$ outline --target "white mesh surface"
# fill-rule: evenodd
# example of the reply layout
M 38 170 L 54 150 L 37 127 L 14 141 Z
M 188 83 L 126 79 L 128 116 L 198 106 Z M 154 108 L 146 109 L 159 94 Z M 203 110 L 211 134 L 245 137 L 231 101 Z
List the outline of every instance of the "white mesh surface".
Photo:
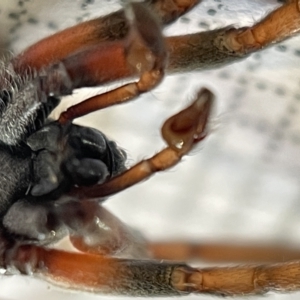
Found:
M 159 135 L 159 128 L 165 119 L 186 105 L 197 89 L 203 86 L 211 88 L 217 96 L 216 128 L 210 137 L 178 166 L 110 199 L 106 204 L 109 209 L 127 223 L 140 230 L 150 239 L 166 239 L 183 238 L 202 242 L 207 240 L 260 241 L 299 245 L 300 227 L 300 190 L 299 186 L 300 164 L 299 154 L 300 144 L 300 125 L 299 121 L 300 105 L 300 37 L 295 38 L 256 54 L 241 62 L 217 70 L 177 75 L 166 78 L 159 88 L 132 103 L 93 114 L 79 123 L 96 126 L 118 142 L 129 154 L 130 164 L 151 155 L 164 147 Z M 118 4 L 102 1 L 55 1 L 37 0 L 29 2 L 1 0 L 0 27 L 4 42 L 10 41 L 13 49 L 19 51 L 42 37 L 77 22 L 78 18 L 89 18 L 113 9 Z M 230 25 L 246 26 L 251 24 L 277 5 L 277 1 L 259 0 L 239 1 L 205 0 L 197 8 L 166 29 L 166 34 L 170 35 L 187 33 Z M 0 299 L 101 299 L 105 297 L 61 291 L 49 285 L 30 278 L 14 276 L 0 278 Z M 299 294 L 283 296 L 272 294 L 267 299 L 298 299 Z M 86 97 L 80 94 L 72 97 L 72 101 Z M 208 296 L 197 296 L 197 299 L 212 299 Z M 24 6 L 18 6 L 17 2 L 24 2 Z M 95 92 L 88 90 L 87 95 Z M 188 299 L 196 299 L 195 295 Z

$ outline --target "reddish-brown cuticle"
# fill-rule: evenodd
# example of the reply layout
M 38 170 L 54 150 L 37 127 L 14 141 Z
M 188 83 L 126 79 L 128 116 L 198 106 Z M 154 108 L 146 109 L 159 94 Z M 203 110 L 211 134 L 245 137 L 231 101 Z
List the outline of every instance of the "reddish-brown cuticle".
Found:
M 185 292 L 201 291 L 202 287 L 202 273 L 199 271 L 195 269 L 188 267 L 177 267 L 179 268 L 175 268 L 172 274 L 171 278 L 171 282 L 174 287 L 175 288 L 180 291 Z

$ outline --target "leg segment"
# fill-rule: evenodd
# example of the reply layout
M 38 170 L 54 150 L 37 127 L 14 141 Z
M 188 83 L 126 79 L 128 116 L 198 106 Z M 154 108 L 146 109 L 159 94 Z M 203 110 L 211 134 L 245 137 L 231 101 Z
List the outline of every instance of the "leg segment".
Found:
M 300 262 L 298 261 L 271 265 L 253 265 L 237 267 L 211 268 L 198 269 L 196 268 L 179 267 L 174 270 L 172 276 L 173 281 L 172 282 L 176 289 L 187 292 L 205 294 L 209 294 L 219 296 L 242 296 L 258 294 L 264 294 L 270 291 L 279 292 L 284 292 L 299 291 L 300 287 Z
M 197 3 L 201 2 L 201 0 L 146 0 L 145 3 L 150 6 L 149 7 L 156 15 L 163 24 L 168 24 L 174 21 L 189 10 L 194 7 Z
M 128 260 L 111 258 L 95 255 L 63 252 L 63 251 L 33 246 L 22 246 L 10 251 L 8 255 L 4 255 L 0 265 L 9 270 L 16 269 L 25 274 L 29 273 L 46 279 L 58 284 L 74 289 L 79 289 L 95 293 L 104 293 L 140 296 L 172 296 L 187 295 L 188 293 L 209 294 L 223 296 L 241 296 L 266 293 L 270 291 L 296 291 L 300 289 L 300 262 L 294 262 L 271 265 L 215 268 L 192 268 L 184 264 L 172 263 L 157 261 Z
M 252 27 L 239 29 L 228 28 L 182 36 L 170 37 L 165 38 L 170 59 L 167 68 L 169 73 L 211 68 L 239 60 L 249 54 L 271 44 L 279 42 L 299 32 L 300 21 L 299 3 L 295 0 L 290 0 Z M 123 11 L 119 11 L 110 15 L 86 22 L 62 31 L 43 40 L 29 48 L 15 59 L 13 63 L 16 71 L 22 74 L 29 68 L 39 70 L 64 59 L 76 52 L 103 43 L 109 43 L 113 41 L 119 41 L 126 37 L 129 31 L 130 25 Z M 145 2 L 166 22 L 172 21 L 195 5 L 198 1 L 192 0 L 160 0 L 150 0 Z M 126 77 L 134 75 L 127 70 L 122 73 L 120 69 L 119 75 L 115 79 L 112 75 L 111 80 L 116 80 L 121 77 Z M 117 58 L 117 54 L 111 51 L 111 55 Z M 118 64 L 122 66 L 125 62 L 119 61 Z M 110 65 L 106 64 L 107 69 Z
M 100 44 L 124 39 L 130 30 L 130 23 L 127 18 L 125 10 L 120 10 L 109 15 L 85 22 L 66 29 L 42 40 L 27 49 L 16 58 L 13 63 L 16 71 L 23 75 L 29 67 L 30 70 L 34 69 L 38 71 L 52 64 L 62 60 L 74 53 Z M 153 12 L 164 25 L 176 20 L 180 16 L 197 4 L 199 0 L 147 0 L 145 3 L 149 10 Z
M 105 107 L 128 101 L 153 88 L 160 82 L 163 77 L 167 56 L 163 39 L 158 24 L 148 14 L 143 5 L 134 4 L 134 10 L 136 18 L 133 25 L 130 33 L 125 41 L 129 45 L 125 46 L 124 42 L 119 42 L 112 43 L 109 47 L 103 46 L 90 49 L 70 57 L 62 62 L 66 69 L 69 75 L 74 88 L 79 88 L 85 86 L 93 86 L 98 85 L 113 78 L 115 79 L 121 74 L 141 75 L 139 81 L 125 85 L 115 90 L 93 97 L 70 108 L 61 114 L 59 121 L 62 125 L 76 118 Z M 113 57 L 111 51 L 115 49 L 121 53 Z M 146 21 L 149 27 L 145 28 L 142 21 Z M 104 62 L 104 66 L 110 64 L 109 68 L 106 69 L 101 62 Z M 126 65 L 120 64 L 119 57 Z
M 125 17 L 120 18 L 124 21 L 117 21 L 118 17 L 107 17 L 87 22 L 65 30 L 42 41 L 31 47 L 13 61 L 14 69 L 21 74 L 25 73 L 30 69 L 40 70 L 58 61 L 64 61 L 67 70 L 72 80 L 76 82 L 75 87 L 98 85 L 111 81 L 136 76 L 141 73 L 130 62 L 125 54 L 128 48 L 128 35 L 130 24 L 128 20 L 124 22 Z M 227 28 L 181 36 L 165 37 L 166 48 L 169 55 L 169 61 L 166 69 L 167 73 L 182 72 L 194 70 L 210 69 L 242 59 L 250 53 L 279 42 L 299 32 L 300 22 L 299 4 L 296 0 L 292 0 L 283 5 L 252 27 L 239 29 Z M 149 0 L 152 7 L 158 6 L 160 11 L 165 7 L 170 16 L 174 15 L 169 7 L 169 1 L 175 5 L 175 11 L 180 13 L 181 1 L 164 0 L 164 1 Z M 183 12 L 194 5 L 195 1 L 182 1 Z M 158 31 L 154 31 L 150 45 L 158 43 L 155 37 Z M 150 15 L 144 7 L 145 12 L 140 19 L 142 25 L 145 14 Z M 112 33 L 108 34 L 109 28 L 115 26 L 120 29 L 111 29 Z M 136 61 L 140 58 L 134 50 L 135 55 Z M 96 77 L 97 71 L 102 76 Z M 83 51 L 77 55 L 73 53 Z M 140 29 L 147 26 L 139 26 Z M 136 4 L 132 6 L 142 6 Z M 98 30 L 102 31 L 101 35 Z
M 73 53 L 98 44 L 102 42 L 117 40 L 124 38 L 128 32 L 129 28 L 129 24 L 127 23 L 123 12 L 116 12 L 114 14 L 88 21 L 66 29 L 48 37 L 38 42 L 27 49 L 16 58 L 13 62 L 15 70 L 21 74 L 25 73 L 29 68 L 38 71 L 56 62 L 60 61 Z
M 199 93 L 197 98 L 193 104 L 176 115 L 168 119 L 163 126 L 162 130 L 162 134 L 169 146 L 149 159 L 139 163 L 119 176 L 113 178 L 106 183 L 88 188 L 74 188 L 71 194 L 81 198 L 95 198 L 109 196 L 127 188 L 143 180 L 148 178 L 157 172 L 165 170 L 175 165 L 180 161 L 182 156 L 186 154 L 200 141 L 206 136 L 206 127 L 213 103 L 213 94 L 209 91 L 203 88 Z
M 283 40 L 298 32 L 300 28 L 300 14 L 298 3 L 293 1 L 283 5 L 252 27 L 239 29 L 227 28 L 181 36 L 166 37 L 163 41 L 159 42 L 160 30 L 158 26 L 156 30 L 146 31 L 141 30 L 139 34 L 146 44 L 148 50 L 156 44 L 166 44 L 166 51 L 169 55 L 169 59 L 166 66 L 166 71 L 170 73 L 189 71 L 199 69 L 209 69 L 240 60 L 251 53 Z M 136 39 L 136 35 L 131 39 L 129 34 L 125 40 L 102 44 L 96 47 L 92 47 L 76 55 L 73 55 L 62 61 L 75 88 L 98 85 L 122 78 L 137 76 L 142 72 L 136 68 L 141 64 L 144 68 L 150 64 L 146 59 L 146 51 L 142 56 L 135 46 L 131 46 L 131 42 Z M 148 15 L 147 11 L 142 9 L 143 13 L 135 13 L 139 18 L 135 27 L 138 31 L 143 28 L 144 21 Z M 116 100 L 106 101 L 108 97 L 106 93 L 104 96 L 100 96 L 90 102 L 98 103 L 103 101 L 104 105 L 98 104 L 100 108 L 108 106 L 107 102 L 112 103 L 117 103 Z M 118 98 L 126 98 L 128 94 L 122 95 L 119 91 L 113 94 L 113 99 Z M 153 55 L 158 58 L 158 54 Z M 125 54 L 129 51 L 130 55 Z
M 166 263 L 157 262 L 130 260 L 118 259 L 97 255 L 73 253 L 33 246 L 21 246 L 16 249 L 11 251 L 7 257 L 1 264 L 9 270 L 16 269 L 22 273 L 27 274 L 31 274 L 50 281 L 60 286 L 96 293 L 105 293 L 109 294 L 143 296 L 160 295 L 176 295 L 180 294 L 169 282 L 172 266 Z
M 231 37 L 229 33 L 228 46 L 237 52 L 250 52 L 258 50 L 271 44 L 279 42 L 295 34 L 300 31 L 300 4 L 298 0 L 292 0 L 271 13 L 265 18 L 252 27 L 240 30 L 240 32 L 235 32 Z
M 195 70 L 210 69 L 239 60 L 245 57 L 250 53 L 257 51 L 272 44 L 280 42 L 297 33 L 300 31 L 300 10 L 298 1 L 292 0 L 272 12 L 261 21 L 251 27 L 238 29 L 232 28 L 227 28 L 181 36 L 167 37 L 166 42 L 169 55 L 169 62 L 166 71 L 169 73 L 190 71 Z
M 102 43 L 71 55 L 46 69 L 46 76 L 41 71 L 39 78 L 43 87 L 43 91 L 54 93 L 50 88 L 55 82 L 55 86 L 61 86 L 59 74 L 62 73 L 68 80 L 69 84 L 68 88 L 60 88 L 58 96 L 62 96 L 70 93 L 77 88 L 99 85 L 103 83 L 119 79 L 125 77 L 141 77 L 138 83 L 130 84 L 118 90 L 114 93 L 106 94 L 100 99 L 113 98 L 121 98 L 120 102 L 134 97 L 140 93 L 145 92 L 157 85 L 163 76 L 166 63 L 167 55 L 163 38 L 161 34 L 160 27 L 154 18 L 148 12 L 142 4 L 136 3 L 132 5 L 133 15 L 131 22 L 130 31 L 124 39 L 107 43 Z M 98 101 L 89 101 L 78 110 L 76 116 L 80 116 L 80 109 L 87 109 L 90 113 L 90 109 L 91 102 L 95 103 Z M 147 27 L 143 26 L 143 22 L 148 23 Z M 78 109 L 78 105 L 77 108 L 73 108 L 73 112 Z
M 243 244 L 243 245 L 223 243 L 190 243 L 182 241 L 176 241 L 172 242 L 149 242 L 147 247 L 153 258 L 158 259 L 164 259 L 182 261 L 198 260 L 212 262 L 226 262 L 230 263 L 237 262 L 251 263 L 264 262 L 280 262 L 300 259 L 300 253 L 299 249 L 282 247 L 277 245 L 263 245 Z

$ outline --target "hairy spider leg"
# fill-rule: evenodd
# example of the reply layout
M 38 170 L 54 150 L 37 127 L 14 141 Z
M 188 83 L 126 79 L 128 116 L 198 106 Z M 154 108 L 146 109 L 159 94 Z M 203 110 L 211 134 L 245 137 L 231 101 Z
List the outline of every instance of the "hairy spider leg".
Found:
M 299 249 L 295 248 L 276 244 L 272 245 L 247 243 L 240 242 L 240 244 L 224 242 L 223 243 L 217 242 L 199 243 L 179 240 L 175 241 L 147 242 L 147 249 L 154 259 L 163 259 L 181 261 L 187 261 L 198 260 L 215 263 L 218 262 L 225 263 L 223 262 L 231 263 L 235 262 L 240 263 L 267 263 L 284 262 L 282 261 L 300 260 L 300 253 Z
M 200 243 L 176 240 L 177 241 L 165 241 L 155 242 L 145 240 L 140 233 L 134 230 L 120 220 L 101 205 L 98 200 L 89 200 L 79 201 L 75 200 L 59 206 L 60 218 L 69 229 L 69 238 L 74 247 L 83 252 L 94 254 L 140 259 L 145 258 L 164 259 L 176 261 L 202 261 L 216 263 L 216 262 L 239 263 L 279 263 L 300 259 L 300 252 L 298 248 L 273 244 L 249 243 L 212 242 Z
M 298 33 L 300 29 L 300 5 L 298 0 L 292 0 L 270 13 L 264 18 L 251 27 L 235 28 L 230 27 L 187 35 L 166 37 L 166 44 L 169 57 L 166 73 L 174 73 L 208 69 L 217 67 L 237 61 L 247 56 L 252 53 L 274 44 L 282 41 Z
M 84 86 L 86 82 L 78 83 L 80 78 L 91 77 L 88 72 L 97 67 L 99 73 L 106 73 L 109 75 L 92 80 L 97 85 L 117 80 L 121 78 L 138 77 L 139 72 L 127 62 L 126 50 L 128 45 L 127 37 L 131 27 L 130 22 L 123 10 L 110 15 L 79 24 L 51 36 L 37 43 L 26 50 L 13 61 L 14 69 L 21 74 L 26 73 L 28 69 L 38 71 L 62 61 L 67 64 L 66 71 L 73 73 L 77 66 L 83 65 L 83 70 L 77 70 L 78 78 L 74 88 Z M 165 43 L 169 58 L 166 68 L 167 73 L 181 72 L 186 71 L 208 69 L 240 60 L 249 54 L 272 44 L 277 43 L 295 34 L 299 31 L 300 16 L 299 5 L 296 0 L 291 0 L 269 14 L 261 21 L 251 27 L 241 28 L 225 28 L 181 36 L 165 37 Z M 181 14 L 196 5 L 197 1 L 188 0 L 184 1 L 166 0 L 162 1 L 148 0 L 147 4 L 162 15 L 166 14 L 174 20 Z M 98 59 L 83 59 L 89 55 L 98 57 Z M 85 52 L 77 57 L 74 53 Z M 140 19 L 143 24 L 145 12 Z M 141 4 L 132 4 L 133 8 Z M 140 11 L 135 17 L 139 18 Z M 154 31 L 153 36 L 158 32 Z M 98 50 L 93 49 L 98 46 Z
M 169 24 L 175 21 L 181 16 L 191 9 L 199 3 L 203 1 L 201 0 L 145 0 L 145 4 L 149 6 L 149 7 L 155 14 L 158 18 L 162 24 Z
M 108 93 L 93 97 L 80 104 L 73 107 L 61 115 L 60 123 L 65 123 L 75 118 L 102 108 L 133 99 L 141 93 L 149 91 L 161 81 L 165 70 L 169 72 L 178 72 L 209 68 L 236 61 L 246 56 L 251 52 L 256 51 L 271 44 L 279 42 L 298 32 L 300 27 L 300 17 L 298 2 L 290 1 L 271 13 L 265 18 L 252 27 L 236 29 L 228 28 L 182 36 L 169 37 L 162 40 L 161 36 L 160 27 L 143 4 L 136 3 L 131 5 L 135 16 L 134 20 L 127 20 L 131 24 L 129 32 L 124 39 L 107 42 L 94 46 L 90 46 L 86 49 L 62 59 L 59 64 L 65 73 L 64 80 L 71 83 L 70 87 L 60 89 L 61 95 L 70 93 L 73 89 L 88 86 L 94 86 L 123 78 L 141 77 L 138 82 L 132 83 Z M 48 69 L 45 86 L 52 85 L 53 77 L 57 76 L 55 64 Z M 16 60 L 15 65 L 18 70 L 18 62 L 22 55 Z M 60 82 L 61 86 L 65 86 L 66 82 Z M 29 56 L 25 50 L 25 58 Z M 169 60 L 165 59 L 168 53 Z M 76 46 L 77 50 L 82 46 Z M 20 62 L 20 66 L 26 65 Z M 73 44 L 67 42 L 68 46 Z M 143 26 L 146 22 L 148 26 Z M 28 66 L 33 67 L 30 63 Z
M 288 292 L 300 290 L 300 262 L 293 262 L 270 265 L 252 265 L 236 267 L 210 268 L 194 268 L 182 263 L 163 262 L 159 260 L 138 260 L 111 258 L 106 256 L 65 252 L 60 250 L 48 249 L 32 245 L 26 246 L 20 246 L 3 256 L 0 264 L 8 269 L 15 268 L 24 274 L 32 274 L 50 281 L 58 285 L 74 289 L 78 289 L 95 293 L 105 293 L 122 295 L 147 296 L 173 296 L 186 295 L 190 293 L 207 294 L 222 296 L 243 296 L 255 294 L 264 294 L 270 291 Z M 6 256 L 10 257 L 8 262 Z
M 239 52 L 246 52 L 255 50 L 260 49 L 269 45 L 275 43 L 279 42 L 293 35 L 294 35 L 300 31 L 300 2 L 297 0 L 292 0 L 287 3 L 283 5 L 269 14 L 263 19 L 259 22 L 253 26 L 249 28 L 241 29 L 240 32 L 234 33 L 232 39 L 229 43 L 234 51 Z
M 134 230 L 120 220 L 101 205 L 99 205 L 99 199 L 79 201 L 75 199 L 59 205 L 55 211 L 56 217 L 68 227 L 69 236 L 70 240 L 74 247 L 82 252 L 93 254 L 105 255 L 128 258 L 142 259 L 146 258 L 163 259 L 181 261 L 189 261 L 193 260 L 210 262 L 249 263 L 270 263 L 288 261 L 300 259 L 300 252 L 298 248 L 273 244 L 249 243 L 241 242 L 237 243 L 223 242 L 213 242 L 199 243 L 180 240 L 172 241 L 163 241 L 157 242 L 145 240 L 140 233 Z
M 175 241 L 165 241 L 155 242 L 145 240 L 140 233 L 129 227 L 101 205 L 98 200 L 89 200 L 79 201 L 75 200 L 59 206 L 59 218 L 69 229 L 69 238 L 74 247 L 83 252 L 94 254 L 140 259 L 145 258 L 164 259 L 176 261 L 199 261 L 229 263 L 268 263 L 283 262 L 300 259 L 300 252 L 298 248 L 279 245 L 272 245 L 257 243 L 246 243 L 214 242 L 198 243 L 179 240 Z
M 138 82 L 131 83 L 114 90 L 88 99 L 70 108 L 61 114 L 59 122 L 66 123 L 73 119 L 103 108 L 131 100 L 141 94 L 148 91 L 157 85 L 162 79 L 166 62 L 164 43 L 161 39 L 159 26 L 151 26 L 151 31 L 143 30 L 138 32 L 146 44 L 143 52 L 133 43 L 126 47 L 123 42 L 116 42 L 108 47 L 108 45 L 87 50 L 63 60 L 63 64 L 73 84 L 73 89 L 85 86 L 95 86 L 113 79 L 141 74 Z M 290 2 L 281 6 L 252 27 L 239 29 L 225 28 L 213 31 L 166 38 L 166 50 L 169 55 L 169 60 L 167 64 L 167 71 L 181 72 L 199 68 L 209 68 L 233 61 L 260 49 L 272 43 L 278 42 L 298 32 L 300 27 L 300 16 L 298 4 L 294 2 Z M 140 10 L 136 12 L 136 30 L 144 28 L 142 24 L 147 20 L 147 13 L 140 5 Z M 152 69 L 147 58 L 149 49 L 154 59 Z M 106 69 L 99 68 L 102 61 L 109 62 L 110 68 Z M 148 18 L 148 24 L 158 25 L 152 18 Z M 140 68 L 146 69 L 143 73 Z M 272 33 L 268 34 L 272 27 Z M 248 37 L 250 33 L 253 38 Z
M 260 21 L 250 27 L 237 28 L 227 27 L 214 30 L 179 36 L 164 37 L 168 57 L 168 61 L 166 67 L 166 73 L 175 73 L 215 68 L 227 64 L 238 61 L 246 57 L 250 54 L 282 41 L 298 33 L 300 28 L 300 10 L 298 1 L 293 0 L 284 4 L 273 11 Z M 136 71 L 121 67 L 126 64 L 126 56 L 119 56 L 120 69 L 118 75 L 102 81 L 99 84 L 127 77 L 137 76 Z M 77 65 L 74 64 L 74 70 Z M 100 68 L 101 64 L 97 66 Z
M 130 23 L 124 10 L 119 10 L 108 15 L 84 22 L 59 32 L 43 39 L 27 49 L 15 58 L 13 62 L 14 68 L 19 74 L 23 74 L 31 70 L 39 71 L 53 64 L 58 62 L 75 53 L 103 43 L 109 43 L 113 41 L 118 41 L 124 39 L 127 35 L 130 29 Z M 174 21 L 193 7 L 200 1 L 197 0 L 146 0 L 145 7 L 149 8 L 161 24 L 168 24 Z M 101 65 L 105 68 L 110 68 L 110 64 L 103 60 Z M 115 57 L 116 53 L 111 52 L 111 56 Z M 136 6 L 133 2 L 131 5 Z M 119 78 L 111 78 L 115 80 Z
M 69 108 L 61 114 L 58 121 L 62 124 L 72 121 L 73 119 L 103 108 L 131 100 L 152 89 L 162 80 L 167 59 L 164 42 L 159 24 L 149 14 L 143 5 L 137 3 L 131 8 L 134 8 L 134 20 L 126 40 L 128 45 L 123 45 L 118 48 L 122 53 L 121 57 L 125 57 L 124 62 L 127 68 L 134 71 L 140 77 L 138 81 L 129 83 L 109 92 L 90 98 L 80 103 Z M 105 46 L 86 50 L 68 58 L 62 62 L 67 71 L 74 88 L 78 88 L 84 86 L 95 86 L 110 78 L 112 74 L 110 72 L 118 72 L 122 69 L 122 65 L 111 52 L 112 48 L 111 46 L 107 48 Z M 111 65 L 109 70 L 99 68 L 100 63 L 105 58 Z M 103 48 L 106 52 L 103 57 Z M 115 45 L 121 42 L 114 42 Z M 98 53 L 100 48 L 102 53 Z

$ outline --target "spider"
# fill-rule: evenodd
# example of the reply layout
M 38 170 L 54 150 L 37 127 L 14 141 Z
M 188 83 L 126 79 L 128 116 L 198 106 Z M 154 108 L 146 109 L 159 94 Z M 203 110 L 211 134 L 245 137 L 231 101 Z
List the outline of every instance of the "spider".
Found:
M 131 100 L 157 86 L 166 72 L 177 72 L 214 67 L 241 59 L 252 52 L 284 39 L 297 32 L 299 27 L 299 2 L 288 1 L 251 28 L 224 28 L 208 32 L 166 38 L 162 36 L 159 23 L 168 24 L 197 4 L 193 1 L 174 1 L 166 0 L 130 4 L 126 9 L 101 18 L 83 23 L 58 33 L 39 42 L 8 62 L 3 62 L 1 80 L 2 117 L 1 122 L 1 161 L 3 166 L 1 172 L 1 255 L 0 264 L 8 273 L 18 271 L 24 274 L 33 274 L 60 285 L 96 293 L 124 294 L 137 296 L 182 295 L 189 293 L 203 293 L 229 296 L 264 293 L 271 290 L 291 291 L 299 289 L 299 261 L 267 266 L 249 266 L 226 268 L 193 268 L 183 263 L 150 260 L 148 250 L 152 248 L 155 258 L 164 257 L 170 246 L 174 254 L 182 248 L 191 255 L 197 255 L 198 247 L 191 245 L 162 245 L 162 254 L 158 253 L 158 245 L 149 245 L 135 234 L 101 205 L 106 198 L 174 165 L 198 143 L 204 139 L 207 133 L 207 125 L 213 101 L 213 94 L 207 89 L 200 90 L 194 102 L 188 107 L 167 120 L 162 127 L 162 134 L 168 146 L 148 160 L 143 161 L 129 169 L 125 169 L 126 154 L 102 133 L 90 128 L 72 124 L 74 119 L 99 109 Z M 77 88 L 96 86 L 125 78 L 138 79 L 109 92 L 93 97 L 73 106 L 62 113 L 57 121 L 49 120 L 48 115 L 63 96 L 70 94 Z M 46 247 L 67 235 L 79 253 L 67 252 Z M 293 257 L 293 253 L 287 253 L 286 257 Z

